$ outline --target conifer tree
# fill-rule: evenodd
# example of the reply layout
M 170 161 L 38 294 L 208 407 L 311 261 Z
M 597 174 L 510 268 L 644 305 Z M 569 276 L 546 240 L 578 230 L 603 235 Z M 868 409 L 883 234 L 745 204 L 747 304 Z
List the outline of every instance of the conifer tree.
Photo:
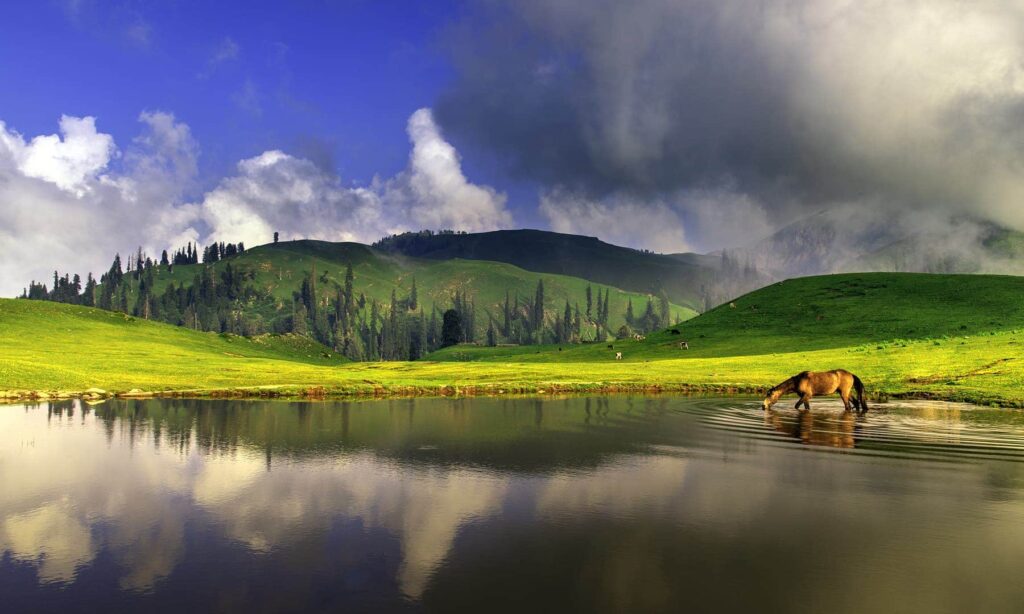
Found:
M 307 308 L 302 302 L 293 302 L 293 307 L 292 328 L 291 332 L 299 335 L 308 336 Z
M 533 307 L 532 320 L 532 324 L 534 329 L 537 333 L 538 342 L 540 342 L 544 321 L 544 293 L 543 280 L 538 280 Z
M 670 305 L 669 300 L 664 290 L 662 290 L 659 295 L 658 322 L 656 328 L 664 328 L 670 326 Z
M 458 311 L 455 309 L 450 309 L 444 312 L 441 335 L 441 347 L 447 347 L 458 344 L 463 337 L 462 324 Z
M 353 301 L 353 297 L 354 275 L 351 263 L 348 263 L 346 270 L 344 284 L 344 292 L 346 299 L 346 306 L 350 314 L 354 314 L 356 310 Z
M 602 323 L 606 328 L 608 327 L 609 313 L 609 301 L 610 289 L 605 291 L 604 295 L 603 314 Z
M 503 309 L 503 313 L 502 336 L 508 339 L 511 337 L 512 318 L 512 309 L 510 303 L 509 291 L 506 288 L 506 294 Z
M 564 342 L 568 342 L 571 338 L 573 329 L 572 320 L 572 313 L 569 301 L 566 299 L 562 322 L 562 329 L 563 333 L 561 341 Z
M 494 347 L 497 345 L 496 338 L 496 332 L 494 326 L 493 319 L 489 318 L 489 322 L 486 337 L 487 347 Z

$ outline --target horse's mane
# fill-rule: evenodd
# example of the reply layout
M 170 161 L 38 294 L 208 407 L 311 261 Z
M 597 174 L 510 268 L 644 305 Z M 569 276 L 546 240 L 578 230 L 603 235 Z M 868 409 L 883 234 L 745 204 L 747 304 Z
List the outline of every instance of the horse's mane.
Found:
M 787 379 L 772 388 L 769 392 L 770 393 L 780 392 L 784 394 L 792 391 L 796 389 L 797 379 L 801 376 L 797 375 Z

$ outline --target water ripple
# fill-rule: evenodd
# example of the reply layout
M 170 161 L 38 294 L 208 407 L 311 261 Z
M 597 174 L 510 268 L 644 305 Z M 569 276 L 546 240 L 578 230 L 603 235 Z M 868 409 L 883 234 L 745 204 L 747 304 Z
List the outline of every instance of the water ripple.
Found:
M 758 400 L 742 400 L 723 403 L 721 398 L 687 405 L 681 411 L 697 415 L 701 423 L 711 429 L 783 446 L 805 446 L 890 457 L 944 459 L 950 460 L 995 459 L 1024 463 L 1024 411 L 987 408 L 966 404 L 923 401 L 904 401 L 873 405 L 871 411 L 862 416 L 844 411 L 838 400 L 818 400 L 810 412 L 785 408 L 762 412 Z

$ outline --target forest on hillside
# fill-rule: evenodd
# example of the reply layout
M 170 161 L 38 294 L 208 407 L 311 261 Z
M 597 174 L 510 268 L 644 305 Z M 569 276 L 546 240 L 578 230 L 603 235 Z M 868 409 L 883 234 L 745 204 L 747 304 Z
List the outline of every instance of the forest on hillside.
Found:
M 446 302 L 425 304 L 420 299 L 414 277 L 409 291 L 401 295 L 392 289 L 389 302 L 367 297 L 360 289 L 352 264 L 348 262 L 342 284 L 311 267 L 289 300 L 283 301 L 255 283 L 256 271 L 235 258 L 246 252 L 243 244 L 212 243 L 201 250 L 190 244 L 155 261 L 139 250 L 124 263 L 117 254 L 108 270 L 97 279 L 90 273 L 83 284 L 79 275 L 54 273 L 51 286 L 33 281 L 22 294 L 23 299 L 44 300 L 101 308 L 202 331 L 236 334 L 251 337 L 266 334 L 295 334 L 309 337 L 353 360 L 415 360 L 436 349 L 460 343 L 533 345 L 586 343 L 626 337 L 663 328 L 673 323 L 670 303 L 664 292 L 635 307 L 630 299 L 617 329 L 611 326 L 609 291 L 587 285 L 583 295 L 563 302 L 547 298 L 542 278 L 531 295 L 508 292 L 496 313 L 486 310 L 486 321 L 479 321 L 474 297 L 467 291 L 454 290 Z M 167 283 L 157 292 L 156 276 L 162 271 L 169 272 L 182 265 L 196 269 L 191 282 Z

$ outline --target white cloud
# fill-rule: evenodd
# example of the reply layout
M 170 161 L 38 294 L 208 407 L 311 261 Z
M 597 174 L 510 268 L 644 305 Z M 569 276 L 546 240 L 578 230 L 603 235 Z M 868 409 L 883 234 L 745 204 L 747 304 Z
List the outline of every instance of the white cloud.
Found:
M 4 123 L 0 120 L 0 143 L 18 170 L 26 176 L 47 180 L 65 190 L 81 195 L 90 181 L 95 179 L 118 152 L 110 135 L 96 132 L 95 117 L 78 118 L 64 115 L 60 121 L 60 135 L 53 134 L 37 136 L 27 143 L 17 132 L 8 131 Z
M 428 109 L 420 109 L 409 118 L 408 132 L 412 146 L 408 167 L 393 178 L 374 181 L 369 187 L 346 187 L 336 175 L 319 168 L 312 162 L 273 149 L 239 163 L 237 175 L 225 179 L 199 203 L 203 219 L 211 229 L 211 240 L 242 242 L 251 245 L 269 242 L 276 230 L 285 238 L 308 238 L 325 240 L 372 241 L 390 233 L 423 228 L 481 231 L 512 226 L 512 217 L 505 207 L 507 197 L 489 187 L 471 184 L 463 174 L 458 153 L 441 135 Z
M 541 192 L 539 210 L 554 231 L 595 236 L 611 243 L 669 253 L 688 251 L 709 251 L 722 246 L 746 245 L 767 235 L 774 229 L 764 204 L 727 186 L 717 189 L 680 190 L 663 196 L 644 196 L 621 191 L 597 199 L 562 187 Z
M 0 122 L 0 296 L 14 296 L 32 279 L 48 282 L 54 269 L 82 274 L 106 270 L 115 252 L 125 254 L 140 244 L 152 254 L 167 245 L 172 238 L 198 233 L 194 229 L 195 207 L 179 207 L 183 187 L 194 181 L 197 149 L 187 127 L 167 113 L 142 113 L 143 133 L 125 152 L 122 171 L 114 171 L 110 166 L 118 152 L 111 135 L 97 132 L 94 118 L 61 117 L 62 138 L 55 135 L 39 136 L 27 141 Z
M 274 231 L 279 231 L 283 238 L 310 238 L 328 240 L 351 240 L 364 239 L 387 228 L 381 217 L 380 200 L 375 194 L 362 190 L 344 188 L 337 177 L 325 172 L 309 161 L 274 150 L 238 163 L 238 175 L 223 179 L 215 189 L 206 194 L 199 206 L 202 218 L 211 228 L 210 240 L 219 241 L 243 241 L 249 245 L 270 242 Z
M 188 126 L 164 111 L 145 111 L 138 116 L 143 130 L 120 155 L 111 135 L 97 131 L 94 118 L 61 117 L 61 135 L 38 136 L 28 141 L 0 121 L 0 296 L 14 296 L 33 279 L 48 282 L 54 271 L 84 274 L 105 272 L 115 252 L 132 253 L 139 244 L 151 255 L 191 242 L 242 241 L 251 246 L 271 241 L 276 230 L 285 238 L 313 238 L 327 240 L 372 241 L 392 232 L 425 228 L 448 228 L 471 231 L 489 230 L 512 225 L 504 194 L 469 182 L 463 173 L 458 153 L 441 135 L 428 109 L 414 112 L 407 125 L 412 148 L 407 169 L 389 179 L 376 179 L 367 187 L 345 186 L 339 177 L 309 161 L 274 149 L 240 162 L 235 175 L 223 179 L 196 202 L 186 202 L 196 187 L 199 147 Z
M 486 186 L 478 186 L 468 182 L 462 172 L 460 158 L 454 147 L 444 140 L 430 110 L 425 108 L 417 111 L 409 118 L 408 133 L 413 146 L 407 171 L 388 184 L 384 197 L 393 206 L 408 205 L 413 224 L 425 228 L 453 228 L 470 231 L 482 231 L 511 226 L 512 216 L 505 210 L 506 196 Z

